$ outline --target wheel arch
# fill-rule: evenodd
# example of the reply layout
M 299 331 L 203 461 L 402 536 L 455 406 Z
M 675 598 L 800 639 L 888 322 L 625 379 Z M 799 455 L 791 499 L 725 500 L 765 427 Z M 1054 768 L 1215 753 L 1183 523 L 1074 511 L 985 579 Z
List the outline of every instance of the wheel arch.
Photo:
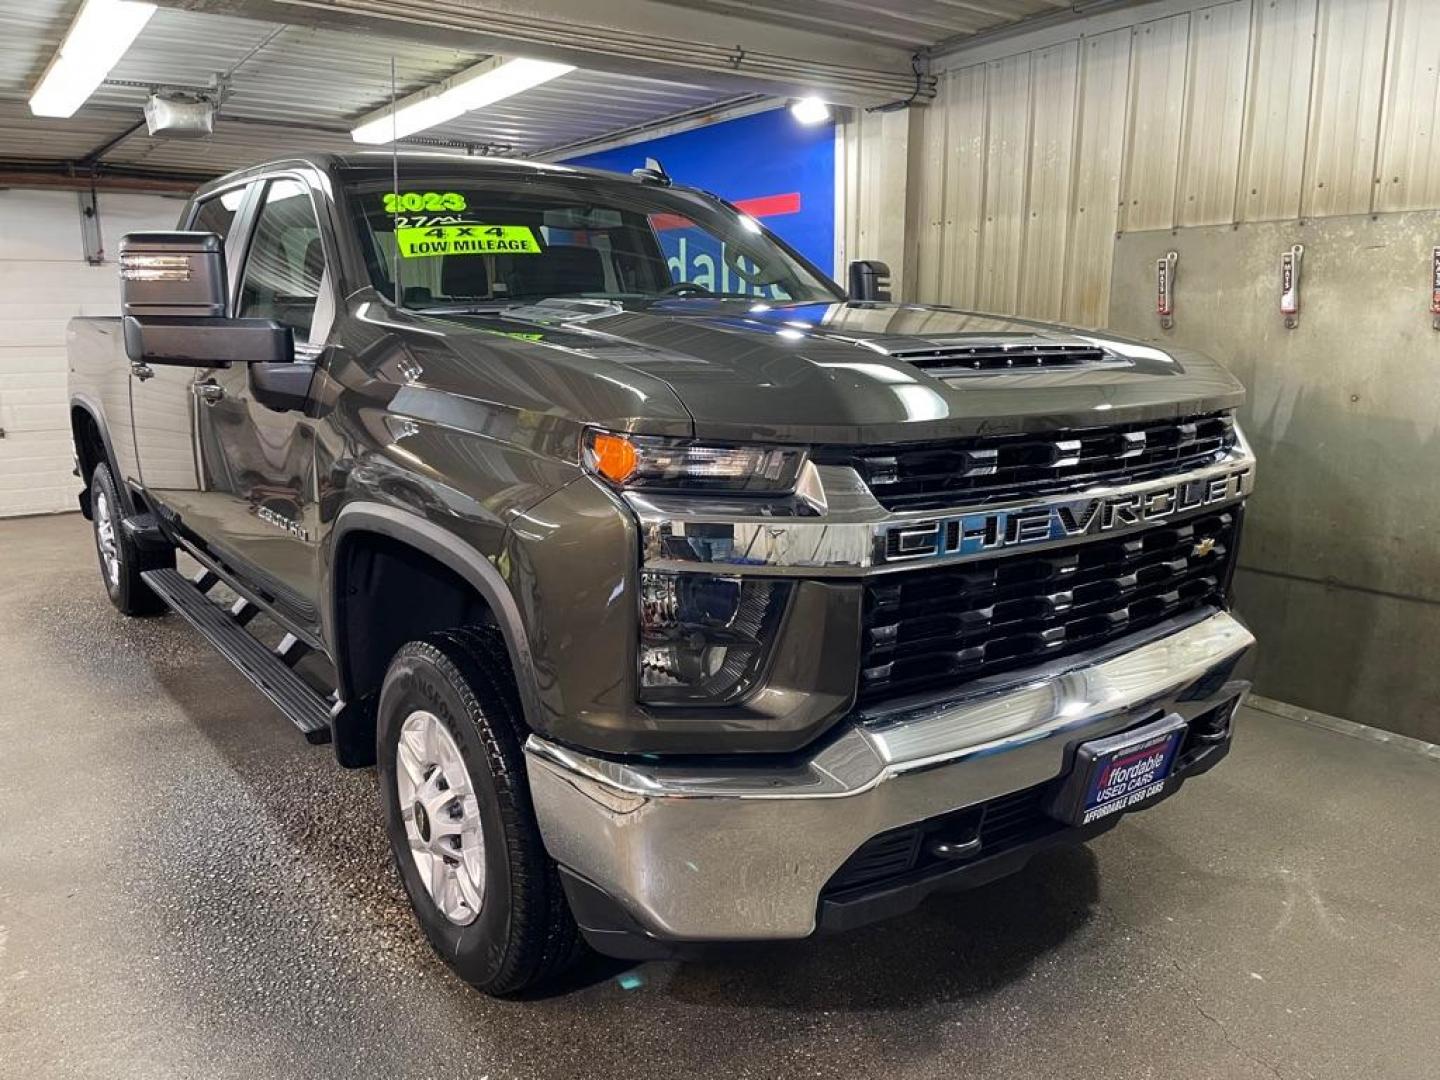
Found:
M 351 615 L 347 609 L 352 557 L 356 545 L 377 539 L 410 550 L 456 577 L 481 602 L 503 638 L 517 684 L 527 726 L 532 727 L 541 707 L 531 648 L 518 605 L 504 578 L 491 560 L 480 551 L 439 524 L 408 511 L 381 503 L 357 502 L 343 506 L 332 527 L 324 617 L 326 638 L 331 648 L 340 695 L 347 707 L 336 716 L 335 745 L 337 755 L 359 764 L 353 753 L 365 748 L 367 730 L 373 750 L 373 703 L 365 703 L 355 689 L 373 681 L 357 671 L 347 636 Z
M 83 396 L 75 395 L 70 400 L 70 418 L 72 438 L 77 464 L 84 489 L 80 497 L 80 509 L 87 520 L 91 519 L 90 486 L 95 469 L 101 464 L 106 464 L 110 469 L 124 511 L 127 515 L 135 512 L 133 496 L 118 469 L 118 462 L 107 426 L 103 419 L 103 410 L 96 404 Z

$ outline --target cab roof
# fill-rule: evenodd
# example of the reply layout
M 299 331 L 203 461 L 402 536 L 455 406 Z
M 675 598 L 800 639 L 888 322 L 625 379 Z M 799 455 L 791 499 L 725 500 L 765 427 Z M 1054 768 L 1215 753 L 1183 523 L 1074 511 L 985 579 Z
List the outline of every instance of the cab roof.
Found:
M 197 189 L 196 196 L 202 196 L 212 191 L 286 165 L 308 166 L 332 174 L 350 171 L 390 172 L 397 161 L 402 171 L 408 166 L 432 168 L 441 167 L 448 172 L 472 174 L 478 177 L 497 178 L 531 175 L 588 175 L 613 181 L 621 180 L 638 184 L 646 182 L 621 173 L 570 165 L 546 163 L 531 160 L 465 156 L 439 152 L 404 151 L 394 155 L 386 149 L 343 154 L 312 152 L 299 152 L 236 170 L 208 182 Z

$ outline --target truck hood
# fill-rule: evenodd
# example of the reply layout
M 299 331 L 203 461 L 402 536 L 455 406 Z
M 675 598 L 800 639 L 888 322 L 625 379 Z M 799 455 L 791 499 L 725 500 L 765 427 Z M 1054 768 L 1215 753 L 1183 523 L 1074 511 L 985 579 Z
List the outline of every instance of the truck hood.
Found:
M 494 351 L 499 338 L 536 368 L 559 364 L 572 378 L 584 370 L 596 381 L 596 400 L 608 402 L 596 415 L 576 419 L 612 423 L 617 391 L 636 414 L 624 418 L 629 429 L 673 433 L 677 403 L 689 416 L 698 439 L 819 443 L 872 443 L 1087 426 L 1188 415 L 1235 407 L 1243 398 L 1243 386 L 1217 363 L 1195 352 L 1159 348 L 1103 333 L 939 307 L 881 304 L 786 305 L 744 300 L 687 298 L 631 304 L 586 300 L 554 300 L 486 315 L 436 316 L 425 320 L 447 324 L 451 347 L 462 353 Z M 1106 364 L 1055 370 L 977 372 L 926 370 L 899 355 L 977 345 L 1061 344 L 1100 345 L 1110 357 Z

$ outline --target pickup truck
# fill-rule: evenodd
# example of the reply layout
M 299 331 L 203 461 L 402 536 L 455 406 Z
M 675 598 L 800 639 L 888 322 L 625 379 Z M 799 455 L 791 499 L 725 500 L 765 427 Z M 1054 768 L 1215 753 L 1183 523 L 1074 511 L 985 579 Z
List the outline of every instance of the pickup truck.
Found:
M 74 319 L 68 345 L 75 456 L 108 596 L 128 616 L 174 609 L 315 743 L 330 742 L 343 767 L 377 767 L 385 830 L 421 929 L 459 976 L 489 994 L 514 994 L 554 977 L 585 945 L 619 958 L 688 957 L 715 943 L 802 938 L 906 912 L 933 892 L 975 886 L 1020 868 L 1040 849 L 1089 839 L 1167 796 L 1226 755 L 1253 637 L 1230 611 L 1230 586 L 1255 459 L 1233 417 L 1244 390 L 1213 360 L 1095 332 L 885 300 L 880 264 L 856 264 L 848 294 L 749 215 L 652 167 L 624 176 L 557 165 L 426 155 L 306 155 L 236 172 L 198 190 L 175 231 L 129 234 L 120 249 L 122 317 Z

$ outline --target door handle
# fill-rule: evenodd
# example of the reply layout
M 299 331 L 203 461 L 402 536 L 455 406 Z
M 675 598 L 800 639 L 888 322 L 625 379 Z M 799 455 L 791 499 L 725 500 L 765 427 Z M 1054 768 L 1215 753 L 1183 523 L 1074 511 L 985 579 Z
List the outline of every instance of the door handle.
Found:
M 141 381 L 144 381 L 154 377 L 155 371 L 148 365 L 139 361 L 133 361 L 130 366 L 131 375 Z
M 220 402 L 225 396 L 225 389 L 220 385 L 211 381 L 194 383 L 194 393 L 203 401 L 208 404 L 214 404 Z

